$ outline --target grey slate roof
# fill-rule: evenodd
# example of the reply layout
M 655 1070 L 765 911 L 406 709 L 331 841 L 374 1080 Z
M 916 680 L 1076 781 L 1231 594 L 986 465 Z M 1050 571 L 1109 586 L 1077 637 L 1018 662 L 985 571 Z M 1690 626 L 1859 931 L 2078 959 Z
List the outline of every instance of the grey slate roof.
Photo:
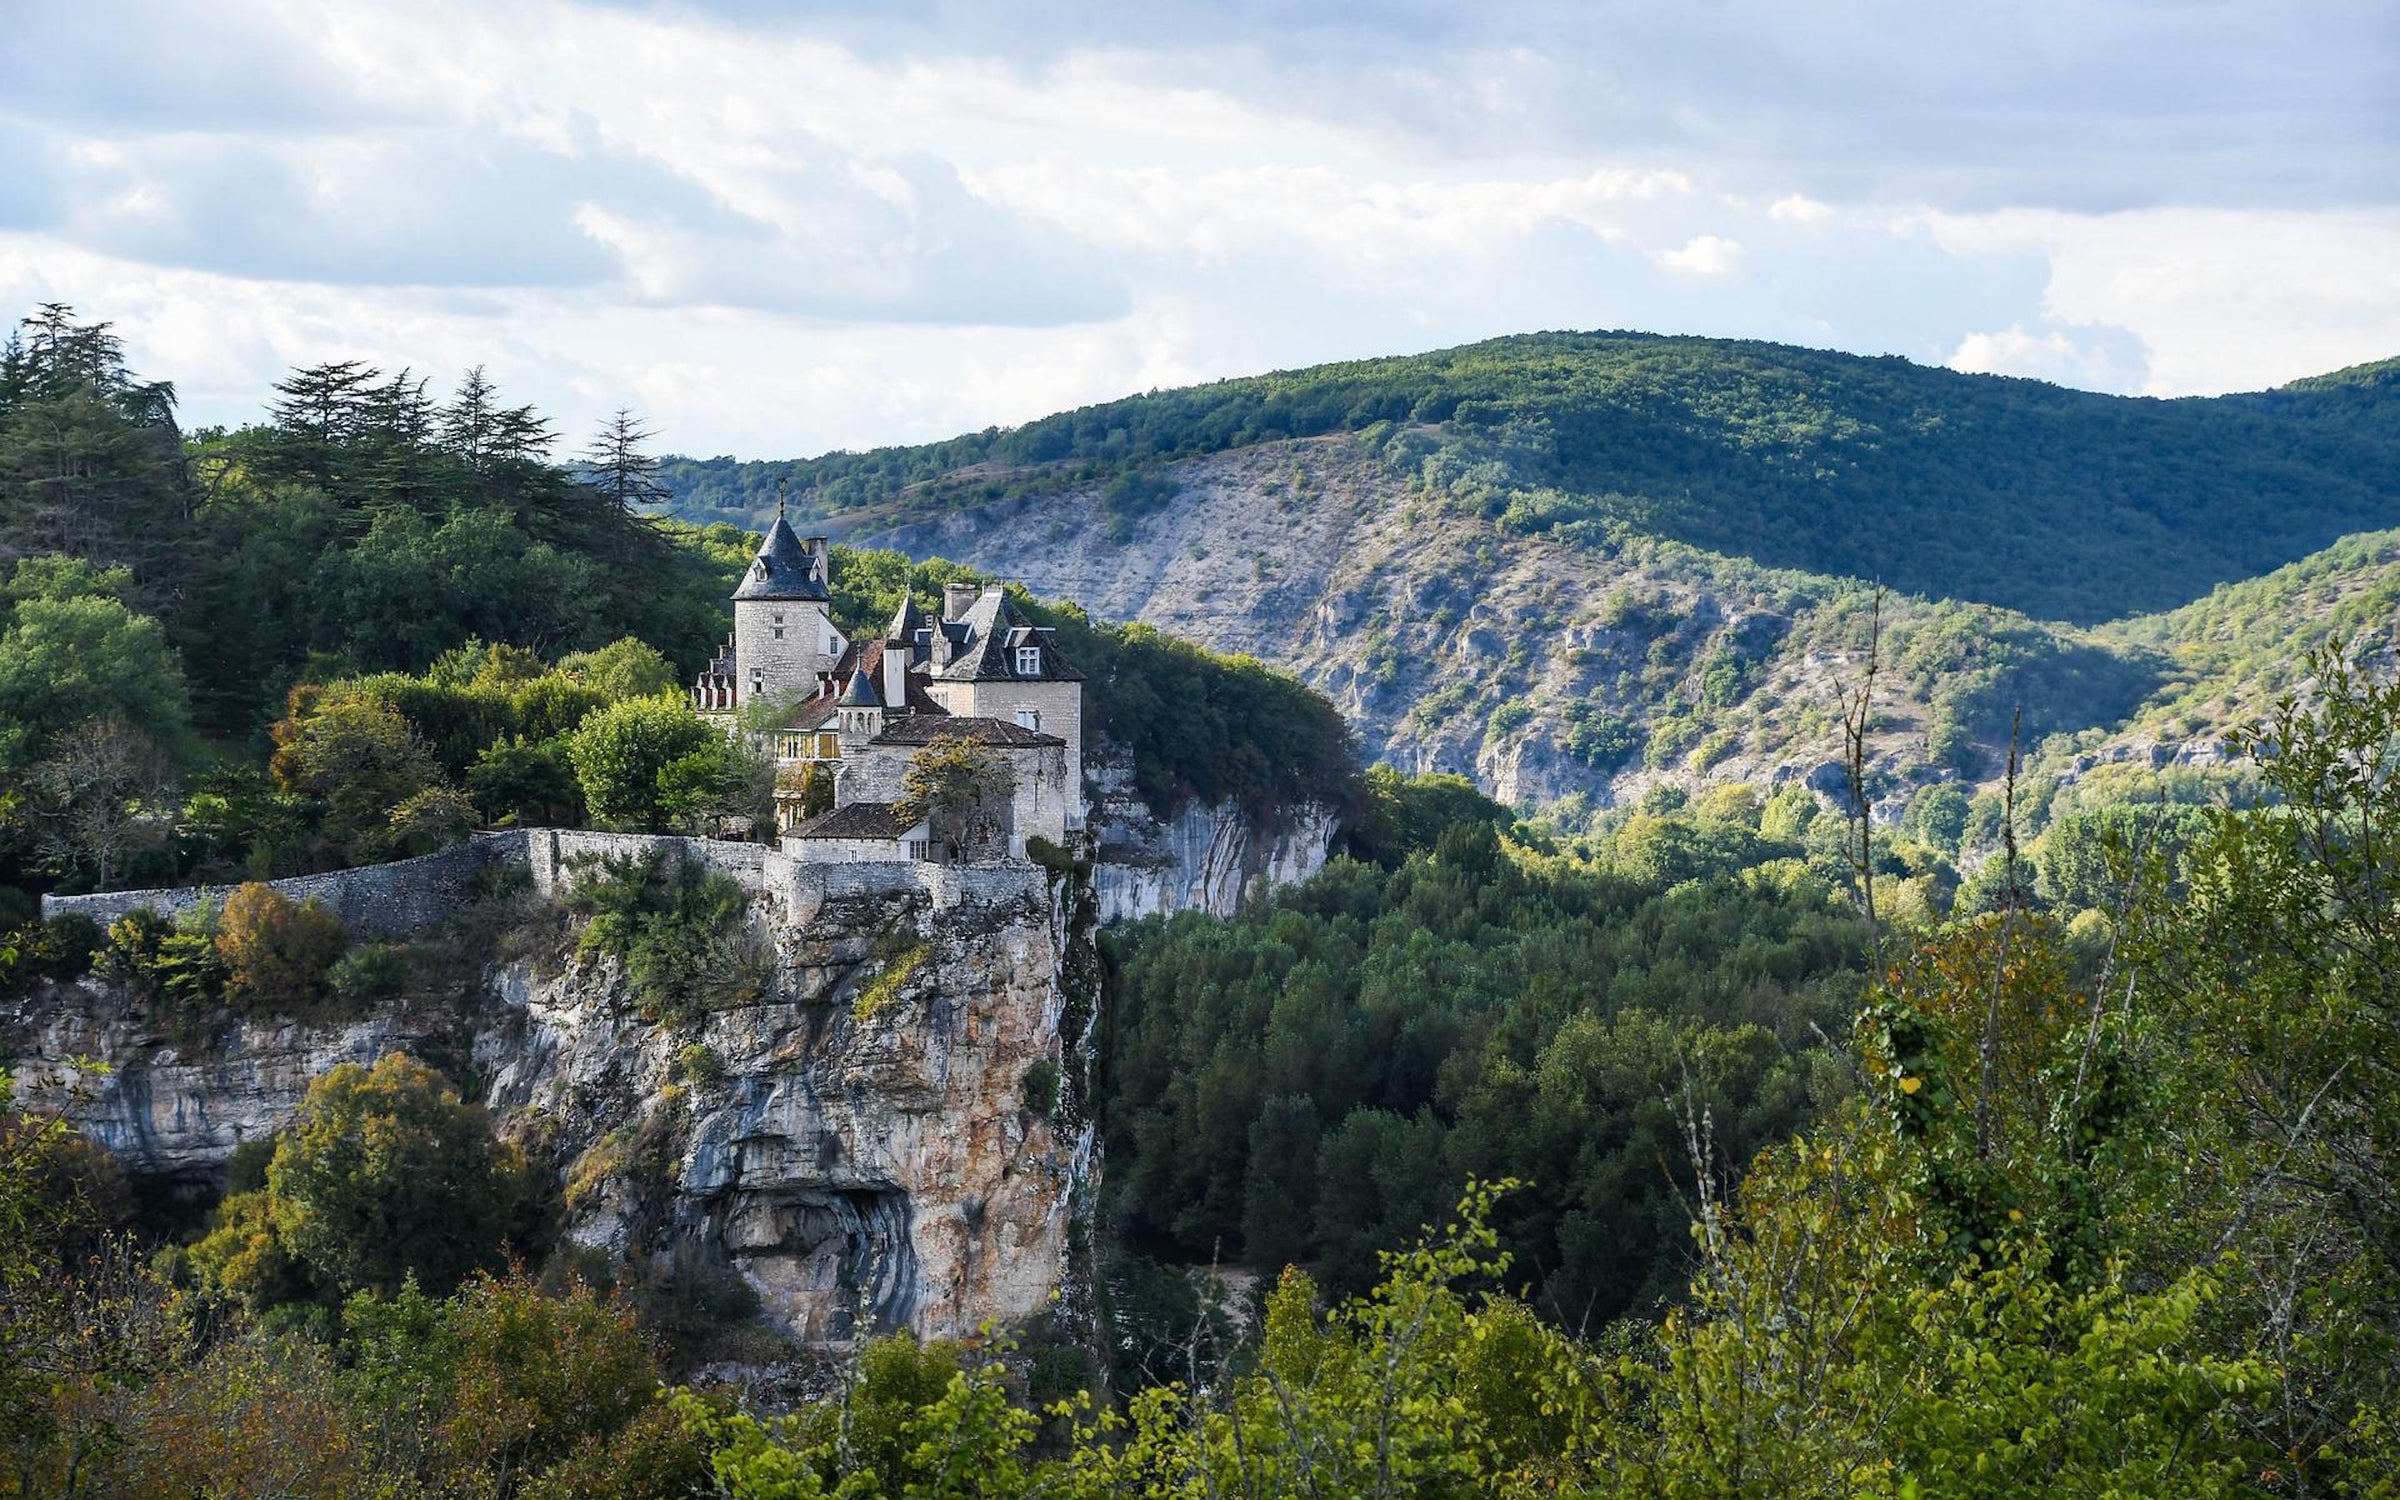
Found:
M 913 714 L 888 720 L 883 731 L 868 742 L 875 746 L 921 747 L 953 739 L 1002 748 L 1064 747 L 1065 741 L 1057 736 L 1024 728 L 1012 722 L 993 718 L 942 714 Z
M 816 575 L 815 558 L 781 514 L 777 516 L 752 564 L 732 597 L 738 601 L 830 601 L 827 583 Z
M 933 675 L 943 681 L 1004 681 L 1011 680 L 1080 681 L 1082 676 L 1068 668 L 1058 657 L 1050 628 L 1030 626 L 1002 589 L 988 587 L 956 622 L 945 622 L 945 631 L 957 645 L 949 661 L 937 665 Z M 1015 667 L 1015 648 L 1030 645 L 1041 649 L 1042 670 L 1036 674 L 1020 674 Z
M 858 802 L 829 811 L 793 830 L 789 836 L 802 839 L 896 839 L 915 825 L 902 821 L 893 803 Z
M 839 701 L 839 706 L 853 708 L 882 706 L 881 700 L 865 669 L 861 667 L 854 670 L 847 686 Z

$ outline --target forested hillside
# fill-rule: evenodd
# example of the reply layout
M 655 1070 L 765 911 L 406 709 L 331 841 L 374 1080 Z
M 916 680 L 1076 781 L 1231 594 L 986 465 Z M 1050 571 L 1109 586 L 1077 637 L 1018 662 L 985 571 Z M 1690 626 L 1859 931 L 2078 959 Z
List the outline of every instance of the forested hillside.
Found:
M 2175 607 L 2224 582 L 2286 564 L 2348 533 L 2400 522 L 2391 476 L 2400 457 L 2400 363 L 2367 366 L 2257 394 L 2168 401 L 2103 396 L 2042 384 L 1769 344 L 1620 333 L 1541 333 L 1401 358 L 1317 367 L 1140 396 L 940 443 L 782 463 L 674 459 L 661 472 L 679 515 L 752 521 L 770 509 L 778 482 L 813 513 L 880 527 L 956 507 L 1083 487 L 1086 525 L 1123 527 L 1173 491 L 1153 473 L 1161 464 L 1291 439 L 1354 432 L 1397 467 L 1442 479 L 1473 471 L 1492 489 L 1527 493 L 1522 526 L 1602 549 L 1622 534 L 1667 539 L 1769 566 L 1883 582 L 1905 593 L 1998 605 L 2039 618 L 2088 623 Z

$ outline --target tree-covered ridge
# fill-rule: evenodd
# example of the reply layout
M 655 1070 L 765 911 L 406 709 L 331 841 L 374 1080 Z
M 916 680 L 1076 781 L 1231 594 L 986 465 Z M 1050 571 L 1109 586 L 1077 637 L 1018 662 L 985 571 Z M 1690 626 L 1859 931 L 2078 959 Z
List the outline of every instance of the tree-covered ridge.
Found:
M 2254 575 L 2400 515 L 2392 478 L 2400 451 L 2400 403 L 2387 367 L 2370 366 L 2258 394 L 2166 401 L 2101 396 L 2042 384 L 1762 343 L 1615 333 L 1539 333 L 1407 357 L 1322 366 L 1135 397 L 938 443 L 782 463 L 673 459 L 660 472 L 681 515 L 758 517 L 781 481 L 823 516 L 933 509 L 1104 480 L 1093 525 L 1154 505 L 1144 472 L 1167 461 L 1288 438 L 1361 432 L 1397 464 L 1442 475 L 1473 469 L 1532 499 L 1519 524 L 1541 530 L 1583 522 L 1594 545 L 1615 533 L 1664 537 L 1778 567 L 1884 581 L 1908 593 L 2001 604 L 2038 617 L 2090 622 L 2173 607 L 2224 581 Z

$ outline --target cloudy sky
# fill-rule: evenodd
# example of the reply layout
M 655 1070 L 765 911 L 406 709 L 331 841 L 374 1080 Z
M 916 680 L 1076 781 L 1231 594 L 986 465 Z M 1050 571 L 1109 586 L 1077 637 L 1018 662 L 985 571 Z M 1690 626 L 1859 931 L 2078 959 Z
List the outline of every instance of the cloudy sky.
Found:
M 347 356 L 452 377 L 472 363 L 579 434 L 616 404 L 632 405 L 675 451 L 776 457 L 942 436 L 1157 386 L 1544 328 L 1608 327 L 1760 337 L 2160 396 L 2248 389 L 2400 351 L 2400 7 L 2387 0 L 1478 0 L 952 4 L 937 0 L 693 4 L 0 0 L 0 309 L 58 300 L 118 323 L 143 373 L 177 380 L 191 422 L 243 420 L 286 365 Z

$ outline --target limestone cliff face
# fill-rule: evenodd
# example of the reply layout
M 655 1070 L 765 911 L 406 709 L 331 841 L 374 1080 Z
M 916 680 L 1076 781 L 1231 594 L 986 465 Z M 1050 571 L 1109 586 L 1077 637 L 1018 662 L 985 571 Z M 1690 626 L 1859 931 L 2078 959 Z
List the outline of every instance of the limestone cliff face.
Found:
M 1263 827 L 1233 805 L 1188 802 L 1167 820 L 1156 815 L 1133 790 L 1129 764 L 1104 762 L 1095 767 L 1092 780 L 1098 793 L 1091 822 L 1098 844 L 1094 881 L 1102 922 L 1195 910 L 1226 917 L 1267 890 L 1308 879 L 1322 869 L 1332 850 L 1339 824 L 1330 810 L 1312 805 L 1286 810 Z
M 536 833 L 525 856 L 539 889 L 554 889 L 573 854 L 622 845 L 682 844 L 743 881 L 763 983 L 692 1023 L 665 1026 L 642 1017 L 614 963 L 521 959 L 498 965 L 465 1006 L 315 1025 L 272 1019 L 229 1020 L 203 1042 L 164 1035 L 122 991 L 92 982 L 46 991 L 8 1018 L 20 1094 L 59 1101 L 133 1170 L 205 1179 L 244 1141 L 269 1135 L 293 1114 L 312 1079 L 334 1065 L 404 1048 L 475 1084 L 502 1128 L 561 1173 L 569 1238 L 617 1253 L 727 1260 L 757 1291 L 767 1320 L 804 1340 L 842 1340 L 883 1327 L 951 1337 L 1044 1314 L 1069 1277 L 1070 1221 L 1090 1175 L 1092 1143 L 1079 1088 L 1092 1019 L 1093 978 L 1077 890 L 1032 867 L 958 871 L 908 866 L 805 867 L 755 847 Z M 102 1058 L 114 1069 L 71 1097 L 55 1065 L 78 1055 Z

